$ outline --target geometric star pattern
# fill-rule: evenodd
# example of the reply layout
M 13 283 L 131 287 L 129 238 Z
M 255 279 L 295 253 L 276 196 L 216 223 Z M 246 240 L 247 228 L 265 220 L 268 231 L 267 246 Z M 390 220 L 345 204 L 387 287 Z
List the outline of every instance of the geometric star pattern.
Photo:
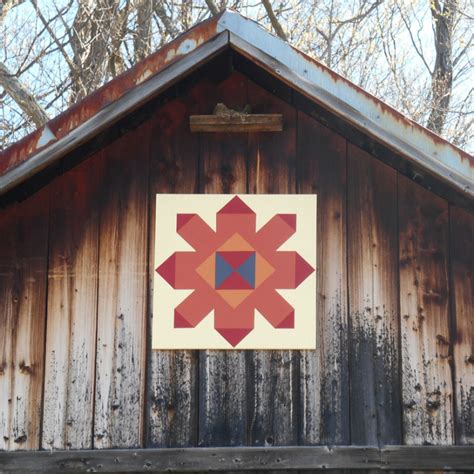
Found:
M 296 289 L 315 269 L 295 251 L 278 251 L 279 247 L 296 232 L 296 214 L 276 214 L 256 232 L 256 213 L 236 195 L 217 213 L 215 231 L 197 214 L 177 214 L 176 231 L 195 251 L 178 251 L 169 256 L 155 271 L 173 288 L 194 290 L 174 310 L 174 328 L 194 328 L 214 309 L 214 329 L 235 348 L 254 328 L 255 309 L 259 311 L 275 329 L 284 328 L 293 328 L 295 324 L 295 310 L 276 289 Z

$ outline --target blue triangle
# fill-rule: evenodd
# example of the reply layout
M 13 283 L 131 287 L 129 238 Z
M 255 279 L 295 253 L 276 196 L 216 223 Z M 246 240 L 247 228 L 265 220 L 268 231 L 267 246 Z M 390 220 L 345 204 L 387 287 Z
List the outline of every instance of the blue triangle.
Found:
M 224 280 L 228 278 L 234 270 L 222 257 L 218 252 L 216 252 L 215 269 L 215 288 L 219 288 L 219 287 L 224 281 Z
M 243 264 L 238 267 L 236 271 L 247 281 L 252 288 L 256 287 L 255 286 L 255 268 L 256 256 L 254 252 Z

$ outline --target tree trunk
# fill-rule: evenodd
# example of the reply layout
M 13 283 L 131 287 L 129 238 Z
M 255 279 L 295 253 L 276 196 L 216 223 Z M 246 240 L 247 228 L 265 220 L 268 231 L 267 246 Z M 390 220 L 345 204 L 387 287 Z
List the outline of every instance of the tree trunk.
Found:
M 137 12 L 136 13 L 136 29 L 134 39 L 135 61 L 137 62 L 145 58 L 150 54 L 151 44 L 151 22 L 153 11 L 153 3 L 149 0 L 140 0 L 136 5 Z
M 83 0 L 79 5 L 72 27 L 71 47 L 74 54 L 74 63 L 80 65 L 80 74 L 73 77 L 71 98 L 70 102 L 73 103 L 83 98 L 102 84 L 105 80 L 112 48 L 112 38 L 117 27 L 117 22 L 121 18 L 118 13 L 120 0 L 100 0 L 96 2 L 91 0 Z
M 438 0 L 431 1 L 431 12 L 434 25 L 436 56 L 435 65 L 432 77 L 431 93 L 432 97 L 432 109 L 426 127 L 441 135 L 445 124 L 451 97 L 453 80 L 452 41 L 452 35 L 455 23 L 454 21 L 457 9 L 457 0 L 446 0 L 442 7 Z

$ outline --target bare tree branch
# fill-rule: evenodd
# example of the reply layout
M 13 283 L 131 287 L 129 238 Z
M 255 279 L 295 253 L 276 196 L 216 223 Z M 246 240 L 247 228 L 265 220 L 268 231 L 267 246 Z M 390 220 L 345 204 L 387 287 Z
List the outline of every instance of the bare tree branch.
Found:
M 285 33 L 283 29 L 274 12 L 269 0 L 262 0 L 262 3 L 267 13 L 273 28 L 277 35 L 285 41 L 288 41 L 287 35 Z
M 25 86 L 22 85 L 15 75 L 12 74 L 4 64 L 0 61 L 0 84 L 10 96 L 30 119 L 34 122 L 37 127 L 39 127 L 49 120 L 48 116 L 41 106 L 37 102 L 33 94 L 27 90 Z
M 135 61 L 137 62 L 149 55 L 151 48 L 151 24 L 153 9 L 153 3 L 149 0 L 139 0 L 135 2 L 136 12 L 136 26 L 134 40 Z
M 42 13 L 37 4 L 37 0 L 30 0 L 36 12 L 38 17 L 42 23 L 44 27 L 62 54 L 72 73 L 76 76 L 76 65 L 72 61 L 61 42 L 60 42 L 55 34 L 52 30 L 49 23 L 45 18 Z
M 416 42 L 411 30 L 411 26 L 408 21 L 401 7 L 397 3 L 398 11 L 410 37 L 411 42 L 413 47 L 415 51 L 422 61 L 426 68 L 429 73 L 434 74 L 427 62 L 425 56 L 423 52 L 421 42 L 419 46 Z
M 175 37 L 179 34 L 179 30 L 175 27 L 172 21 L 168 16 L 165 9 L 162 0 L 154 0 L 154 10 L 159 19 L 163 25 L 166 31 L 171 38 Z
M 111 33 L 111 42 L 108 66 L 108 70 L 111 76 L 114 77 L 122 73 L 125 69 L 125 62 L 121 51 L 121 47 L 125 37 L 131 6 L 131 0 L 126 0 L 126 1 L 122 9 L 118 12 L 116 22 L 117 25 L 116 30 Z
M 474 34 L 471 34 L 470 38 L 469 39 L 466 43 L 464 47 L 457 55 L 454 59 L 453 62 L 453 67 L 457 65 L 460 59 L 462 59 L 470 48 L 474 38 Z
M 213 16 L 217 15 L 219 12 L 219 10 L 213 1 L 214 0 L 205 0 L 208 7 L 210 11 Z
M 336 20 L 338 27 L 350 23 L 355 23 L 365 18 L 381 4 L 383 0 L 377 0 L 366 10 L 361 12 L 361 13 L 354 16 L 345 20 Z
M 12 8 L 21 4 L 26 0 L 6 0 L 6 3 L 2 0 L 0 0 L 0 23 L 6 15 Z

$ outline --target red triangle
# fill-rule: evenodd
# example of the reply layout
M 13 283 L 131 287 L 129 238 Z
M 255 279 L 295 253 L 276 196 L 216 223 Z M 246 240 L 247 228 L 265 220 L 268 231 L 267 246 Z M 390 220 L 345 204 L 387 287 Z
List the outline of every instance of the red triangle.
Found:
M 162 278 L 169 283 L 171 287 L 175 288 L 175 280 L 176 258 L 176 254 L 174 253 L 157 268 L 156 271 Z
M 288 226 L 294 230 L 296 230 L 296 214 L 278 214 L 279 217 L 288 224 Z
M 217 289 L 232 289 L 236 290 L 239 289 L 253 289 L 249 282 L 242 277 L 238 272 L 232 272 L 229 277 L 225 279 Z
M 179 232 L 180 229 L 195 216 L 197 215 L 195 214 L 177 214 L 177 231 Z
M 177 328 L 189 328 L 194 327 L 189 323 L 188 319 L 187 321 L 175 308 L 174 315 L 174 327 Z
M 215 329 L 234 347 L 247 335 L 253 330 L 251 329 Z
M 295 259 L 295 288 L 299 286 L 307 277 L 316 270 L 305 260 L 296 252 Z
M 236 269 L 242 265 L 249 257 L 256 252 L 250 251 L 224 251 L 222 252 L 218 252 L 227 263 L 234 269 Z
M 255 214 L 253 210 L 249 207 L 237 196 L 236 196 L 224 206 L 217 214 Z
M 294 328 L 294 310 L 292 310 L 289 315 L 276 326 L 276 328 Z

